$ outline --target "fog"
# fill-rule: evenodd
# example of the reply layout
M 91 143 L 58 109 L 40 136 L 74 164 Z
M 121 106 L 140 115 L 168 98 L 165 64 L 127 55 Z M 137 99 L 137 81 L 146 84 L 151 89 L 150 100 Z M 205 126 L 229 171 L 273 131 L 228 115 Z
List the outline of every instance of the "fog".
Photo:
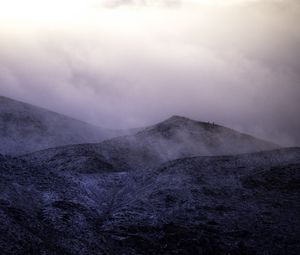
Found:
M 114 128 L 129 128 L 143 126 L 155 123 L 174 115 L 181 115 L 199 120 L 214 122 L 288 146 L 300 145 L 300 27 L 300 4 L 298 0 L 192 1 L 82 1 L 53 1 L 48 5 L 36 5 L 36 0 L 30 0 L 17 9 L 0 0 L 0 24 L 0 94 L 47 108 L 100 126 Z

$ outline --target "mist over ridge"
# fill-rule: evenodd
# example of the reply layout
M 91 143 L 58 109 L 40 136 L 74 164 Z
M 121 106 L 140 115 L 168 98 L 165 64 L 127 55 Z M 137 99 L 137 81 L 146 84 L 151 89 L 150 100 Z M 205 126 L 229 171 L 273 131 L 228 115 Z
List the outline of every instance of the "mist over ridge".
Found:
M 28 14 L 21 12 L 7 17 L 3 14 L 0 29 L 0 94 L 37 105 L 101 126 L 113 129 L 146 126 L 164 119 L 175 114 L 195 119 L 214 122 L 287 146 L 300 145 L 299 131 L 300 123 L 298 116 L 300 107 L 299 65 L 300 43 L 299 19 L 300 13 L 299 2 L 295 0 L 279 1 L 272 0 L 254 1 L 230 1 L 230 4 L 197 4 L 197 1 L 182 1 L 178 6 L 137 4 L 133 1 L 115 1 L 124 6 L 113 8 L 100 5 L 79 9 L 80 0 L 72 6 L 77 8 L 73 13 L 68 1 L 60 3 L 61 11 L 53 16 L 52 12 L 58 3 L 54 2 L 49 11 L 29 8 L 31 1 L 27 3 L 29 7 L 24 7 Z M 61 12 L 65 9 L 69 11 L 69 15 Z
M 125 134 L 126 131 L 105 129 L 79 120 L 32 105 L 11 99 L 6 97 L 0 96 L 0 154 L 19 155 L 43 149 L 55 147 L 64 145 L 85 143 L 100 142 L 106 139 L 120 135 Z

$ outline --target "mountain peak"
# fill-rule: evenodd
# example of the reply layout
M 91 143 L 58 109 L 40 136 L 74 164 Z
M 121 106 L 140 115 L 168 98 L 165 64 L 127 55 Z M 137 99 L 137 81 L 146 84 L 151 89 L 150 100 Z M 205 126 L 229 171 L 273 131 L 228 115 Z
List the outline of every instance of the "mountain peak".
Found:
M 169 120 L 191 120 L 189 118 L 182 116 L 178 115 L 174 115 L 170 117 Z
M 177 115 L 174 115 L 164 121 L 160 123 L 179 123 L 192 122 L 196 122 L 195 120 L 189 119 L 189 118 Z
M 212 122 L 206 122 L 194 120 L 189 118 L 177 115 L 173 115 L 173 116 L 159 123 L 152 127 L 159 127 L 164 126 L 162 127 L 167 127 L 172 128 L 170 127 L 183 128 L 188 128 L 192 129 L 197 128 L 202 128 L 211 130 L 217 128 L 217 127 L 220 128 L 222 127 Z
M 169 118 L 165 120 L 138 132 L 139 136 L 143 136 L 145 137 L 154 135 L 154 136 L 158 135 L 161 136 L 169 138 L 167 139 L 172 139 L 177 137 L 178 133 L 185 134 L 188 136 L 199 133 L 200 135 L 205 133 L 209 136 L 214 133 L 221 131 L 222 127 L 214 124 L 213 123 L 197 121 L 189 118 L 177 115 L 174 115 Z
M 178 124 L 192 124 L 205 125 L 214 126 L 218 126 L 218 125 L 212 122 L 209 122 L 199 121 L 182 116 L 178 115 L 174 115 L 172 116 L 164 121 L 163 121 L 157 124 L 159 125 L 160 124 L 173 124 L 171 123 Z

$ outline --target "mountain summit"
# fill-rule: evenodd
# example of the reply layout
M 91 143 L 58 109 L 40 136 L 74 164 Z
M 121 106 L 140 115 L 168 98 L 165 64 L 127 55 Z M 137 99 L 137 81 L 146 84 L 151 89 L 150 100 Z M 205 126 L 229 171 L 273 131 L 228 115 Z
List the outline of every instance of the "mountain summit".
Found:
M 188 132 L 192 132 L 199 131 L 199 129 L 201 129 L 212 132 L 218 130 L 216 129 L 222 127 L 213 123 L 197 121 L 181 116 L 179 116 L 175 115 L 153 126 L 144 129 L 141 133 L 146 133 L 150 134 L 150 133 L 154 134 L 169 135 L 173 132 L 178 132 L 179 130 Z
M 97 147 L 100 153 L 107 157 L 108 160 L 112 158 L 119 159 L 129 167 L 137 166 L 139 161 L 141 165 L 156 165 L 165 161 L 186 157 L 197 156 L 231 155 L 236 154 L 271 150 L 279 147 L 274 144 L 236 131 L 222 126 L 205 122 L 201 122 L 178 116 L 174 116 L 166 120 L 155 125 L 146 128 L 133 135 L 115 138 L 99 144 Z

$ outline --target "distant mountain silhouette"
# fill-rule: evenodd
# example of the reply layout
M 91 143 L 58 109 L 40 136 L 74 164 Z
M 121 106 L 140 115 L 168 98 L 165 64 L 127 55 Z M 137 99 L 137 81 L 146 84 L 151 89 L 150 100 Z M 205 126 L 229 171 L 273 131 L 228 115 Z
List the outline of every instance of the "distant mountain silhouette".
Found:
M 6 97 L 0 96 L 0 153 L 5 154 L 11 154 L 15 155 L 63 145 L 95 142 L 99 142 L 105 139 L 110 138 L 119 134 L 119 132 L 98 127 L 42 108 L 18 101 Z

